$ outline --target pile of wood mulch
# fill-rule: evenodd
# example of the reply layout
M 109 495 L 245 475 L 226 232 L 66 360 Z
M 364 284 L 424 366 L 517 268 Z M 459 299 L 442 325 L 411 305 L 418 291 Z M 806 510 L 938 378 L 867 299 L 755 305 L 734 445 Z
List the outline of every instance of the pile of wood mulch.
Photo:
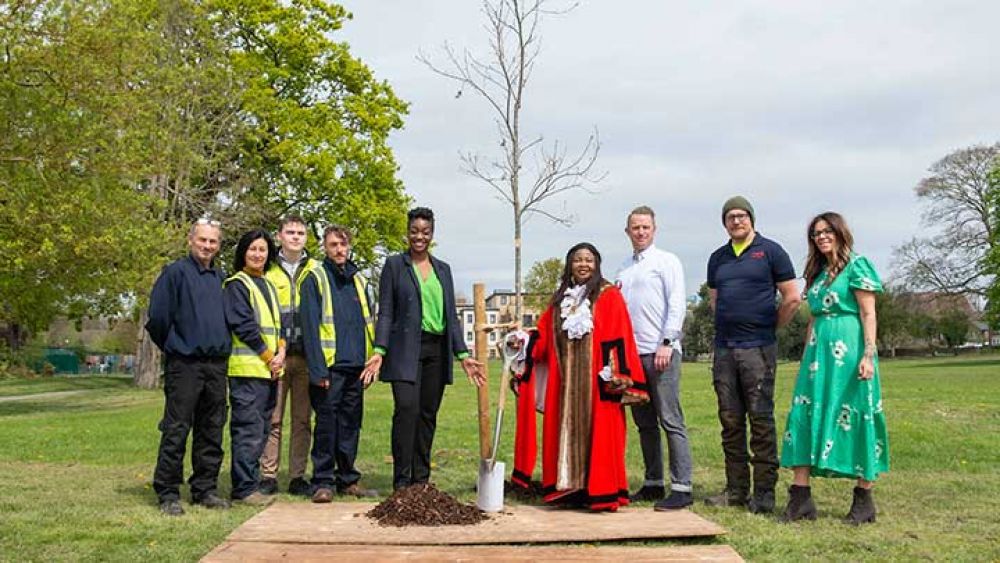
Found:
M 387 499 L 376 506 L 366 514 L 370 518 L 375 519 L 380 525 L 397 527 L 416 526 L 475 525 L 487 518 L 476 506 L 461 503 L 450 495 L 439 490 L 431 484 L 416 484 L 396 491 Z

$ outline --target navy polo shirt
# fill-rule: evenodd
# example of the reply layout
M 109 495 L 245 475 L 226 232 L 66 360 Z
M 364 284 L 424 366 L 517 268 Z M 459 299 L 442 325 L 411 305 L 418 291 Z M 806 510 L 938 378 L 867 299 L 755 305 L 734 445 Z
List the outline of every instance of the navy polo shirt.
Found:
M 754 239 L 741 255 L 737 257 L 729 241 L 713 253 L 709 260 L 707 272 L 707 285 L 717 291 L 715 315 L 715 346 L 729 348 L 748 348 L 772 345 L 776 342 L 775 331 L 777 322 L 776 287 L 778 283 L 795 279 L 795 272 L 789 256 L 779 244 L 755 232 Z

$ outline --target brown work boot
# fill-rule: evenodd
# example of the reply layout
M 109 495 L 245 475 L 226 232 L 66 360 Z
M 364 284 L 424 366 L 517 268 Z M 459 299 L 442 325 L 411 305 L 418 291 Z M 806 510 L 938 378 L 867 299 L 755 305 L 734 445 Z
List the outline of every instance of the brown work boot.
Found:
M 315 491 L 312 496 L 312 503 L 328 503 L 332 502 L 333 496 L 333 492 L 330 488 L 323 486 L 319 486 Z
M 706 498 L 704 503 L 708 506 L 717 507 L 745 507 L 747 504 L 747 492 L 745 491 L 726 489 L 719 494 Z
M 338 494 L 345 496 L 353 496 L 359 498 L 371 498 L 380 496 L 378 490 L 374 489 L 363 489 L 357 481 L 348 486 L 338 489 Z

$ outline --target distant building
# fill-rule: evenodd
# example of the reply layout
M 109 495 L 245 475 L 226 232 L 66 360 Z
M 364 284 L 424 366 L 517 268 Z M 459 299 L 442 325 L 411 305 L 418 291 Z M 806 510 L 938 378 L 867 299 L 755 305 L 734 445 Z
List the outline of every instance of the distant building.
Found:
M 512 322 L 515 311 L 515 292 L 506 289 L 495 290 L 485 299 L 486 305 L 487 324 L 491 325 L 508 323 Z M 474 350 L 475 342 L 474 323 L 474 304 L 465 298 L 457 299 L 456 307 L 462 329 L 463 338 L 470 351 Z M 522 328 L 531 328 L 536 325 L 541 312 L 534 308 L 529 306 L 526 299 L 530 294 L 522 294 L 522 298 L 525 302 L 522 308 Z M 494 359 L 499 357 L 496 345 L 502 335 L 502 331 L 490 331 L 488 335 L 489 358 Z
M 456 307 L 462 329 L 463 338 L 466 345 L 470 351 L 474 351 L 475 347 L 474 316 L 474 306 L 471 304 L 457 304 Z M 496 342 L 499 337 L 496 331 L 492 331 L 488 333 L 488 341 L 489 355 L 490 359 L 499 357 L 496 347 Z M 499 322 L 500 314 L 498 310 L 487 306 L 486 312 L 487 318 L 487 324 L 495 324 Z
M 499 289 L 492 292 L 486 299 L 487 308 L 495 309 L 500 312 L 499 322 L 504 323 L 508 323 L 514 321 L 515 307 L 515 292 L 508 289 Z M 535 327 L 542 311 L 530 306 L 531 301 L 530 297 L 544 297 L 538 294 L 532 294 L 522 293 L 522 317 L 520 323 L 523 328 Z

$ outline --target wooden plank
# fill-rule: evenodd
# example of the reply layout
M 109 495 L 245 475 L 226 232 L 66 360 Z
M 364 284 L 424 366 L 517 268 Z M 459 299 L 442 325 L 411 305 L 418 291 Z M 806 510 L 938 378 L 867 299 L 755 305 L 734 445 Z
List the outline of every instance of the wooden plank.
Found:
M 396 545 L 455 545 L 575 542 L 715 536 L 726 533 L 722 527 L 687 510 L 664 512 L 656 512 L 648 508 L 625 508 L 614 513 L 532 506 L 507 506 L 504 511 L 477 525 L 432 527 L 414 526 L 400 528 L 380 526 L 364 514 L 375 505 L 368 503 L 337 503 L 323 504 L 278 502 L 247 521 L 229 536 L 229 541 L 290 543 Z
M 225 542 L 201 560 L 210 563 L 236 561 L 266 562 L 271 561 L 309 561 L 330 560 L 375 563 L 391 561 L 472 561 L 490 563 L 512 562 L 601 561 L 625 561 L 639 563 L 656 561 L 679 562 L 740 562 L 744 560 L 729 545 L 639 547 L 609 546 L 389 546 L 234 542 Z

